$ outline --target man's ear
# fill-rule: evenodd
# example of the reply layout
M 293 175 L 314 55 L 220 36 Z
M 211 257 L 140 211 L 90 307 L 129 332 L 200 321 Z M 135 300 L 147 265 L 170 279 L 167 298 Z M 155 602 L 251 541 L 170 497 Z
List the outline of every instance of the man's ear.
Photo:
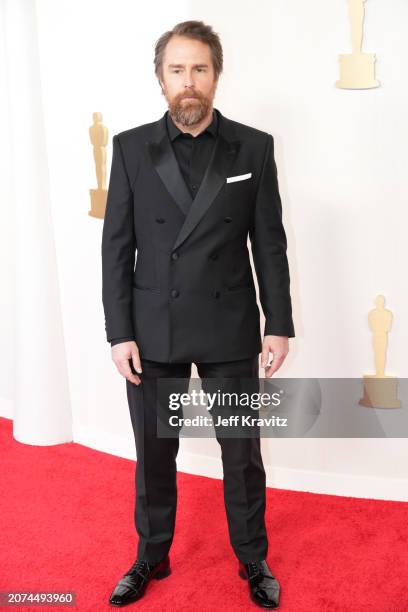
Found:
M 163 95 L 164 93 L 164 84 L 160 78 L 158 78 L 158 80 L 162 93 Z

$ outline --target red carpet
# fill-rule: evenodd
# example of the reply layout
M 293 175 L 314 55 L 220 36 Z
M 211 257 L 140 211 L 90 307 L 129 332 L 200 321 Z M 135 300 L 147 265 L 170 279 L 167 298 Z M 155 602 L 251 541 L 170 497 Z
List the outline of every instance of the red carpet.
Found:
M 89 449 L 75 443 L 46 447 L 36 447 L 18 443 L 12 438 L 12 421 L 0 417 L 1 480 L 0 591 L 74 591 L 77 595 L 77 611 L 114 610 L 106 602 L 116 582 L 134 561 L 136 546 L 136 534 L 133 523 L 134 462 Z M 407 543 L 408 503 L 387 502 L 268 489 L 267 521 L 270 547 L 268 563 L 282 585 L 280 610 L 291 612 L 408 612 L 408 548 Z M 143 599 L 125 608 L 152 611 L 217 611 L 260 610 L 247 597 L 247 584 L 237 576 L 237 564 L 228 540 L 221 481 L 179 473 L 179 501 L 175 539 L 171 551 L 172 575 L 164 580 L 151 583 Z M 38 606 L 19 606 L 17 610 L 39 610 Z M 48 609 L 59 611 L 73 608 L 57 606 Z

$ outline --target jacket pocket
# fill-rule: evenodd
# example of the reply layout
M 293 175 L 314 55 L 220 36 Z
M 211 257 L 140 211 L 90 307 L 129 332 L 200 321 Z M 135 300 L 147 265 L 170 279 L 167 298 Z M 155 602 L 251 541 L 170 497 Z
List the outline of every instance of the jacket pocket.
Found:
M 227 291 L 231 292 L 232 291 L 249 290 L 253 290 L 253 285 L 249 283 L 241 283 L 236 285 L 227 287 Z
M 160 289 L 157 287 L 149 287 L 141 285 L 137 283 L 133 283 L 133 288 L 144 291 L 160 292 Z

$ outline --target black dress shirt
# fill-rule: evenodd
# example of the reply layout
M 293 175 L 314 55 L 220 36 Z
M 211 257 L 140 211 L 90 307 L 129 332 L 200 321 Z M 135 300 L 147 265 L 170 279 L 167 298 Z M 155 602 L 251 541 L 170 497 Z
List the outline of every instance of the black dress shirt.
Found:
M 218 132 L 218 120 L 215 112 L 213 109 L 213 119 L 209 126 L 203 131 L 195 137 L 189 133 L 181 131 L 174 123 L 168 111 L 166 117 L 168 134 L 183 177 L 193 199 L 199 188 L 210 159 Z
M 199 134 L 196 137 L 189 133 L 182 132 L 174 123 L 169 112 L 166 113 L 166 122 L 168 134 L 170 140 L 179 166 L 187 187 L 194 198 L 200 186 L 210 159 L 218 132 L 218 120 L 216 112 L 213 109 L 213 118 L 211 123 Z M 111 347 L 118 343 L 135 340 L 135 337 L 124 337 L 122 338 L 116 338 L 111 340 Z

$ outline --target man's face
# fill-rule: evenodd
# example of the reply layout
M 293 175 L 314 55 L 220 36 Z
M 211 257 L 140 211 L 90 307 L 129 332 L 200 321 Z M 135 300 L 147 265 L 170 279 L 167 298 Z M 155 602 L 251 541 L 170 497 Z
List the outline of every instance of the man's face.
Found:
M 168 43 L 165 50 L 162 70 L 163 74 L 160 83 L 168 104 L 169 111 L 175 121 L 184 126 L 193 126 L 199 124 L 208 113 L 212 105 L 217 85 L 215 78 L 210 49 L 208 45 L 200 41 L 181 36 L 173 36 Z

